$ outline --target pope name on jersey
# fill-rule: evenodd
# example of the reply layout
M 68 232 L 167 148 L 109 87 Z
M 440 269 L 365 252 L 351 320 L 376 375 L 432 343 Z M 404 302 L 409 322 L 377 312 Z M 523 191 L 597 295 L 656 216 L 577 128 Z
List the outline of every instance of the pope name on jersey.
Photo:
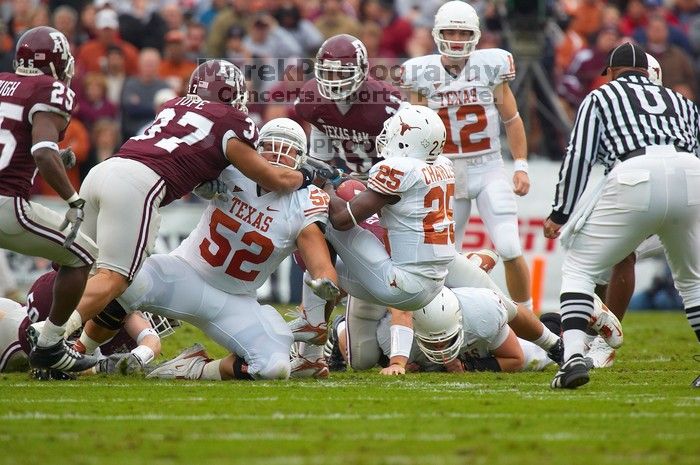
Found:
M 231 166 L 222 173 L 221 179 L 226 183 L 231 193 L 231 198 L 225 201 L 216 199 L 212 201 L 195 229 L 172 254 L 183 258 L 190 265 L 212 286 L 232 294 L 253 294 L 278 267 L 280 263 L 296 249 L 296 238 L 300 231 L 315 222 L 326 224 L 328 216 L 328 195 L 314 185 L 288 194 L 271 192 L 263 193 L 258 189 L 257 185 Z M 236 251 L 229 255 L 232 244 L 244 243 L 247 247 Z
M 228 141 L 233 138 L 237 138 L 255 148 L 258 136 L 258 129 L 250 117 L 240 109 L 233 106 L 211 102 L 189 96 L 171 100 L 165 104 L 152 125 L 142 135 L 133 137 L 126 142 L 115 156 L 135 160 L 147 166 L 163 178 L 166 186 L 166 192 L 161 207 L 190 192 L 199 184 L 205 181 L 217 178 L 223 169 L 230 165 L 230 161 L 224 156 Z
M 295 110 L 298 115 L 313 126 L 310 138 L 312 157 L 327 161 L 339 159 L 353 172 L 364 175 L 378 160 L 375 139 L 382 130 L 384 121 L 395 114 L 401 103 L 400 91 L 389 84 L 368 77 L 369 64 L 365 47 L 359 39 L 346 34 L 330 37 L 319 49 L 315 69 L 315 80 L 308 81 L 303 87 L 299 98 L 295 104 Z
M 400 86 L 426 97 L 428 107 L 435 110 L 444 122 L 447 130 L 447 139 L 443 152 L 448 157 L 466 157 L 491 153 L 500 154 L 500 116 L 495 104 L 499 97 L 495 89 L 501 84 L 515 78 L 515 69 L 512 55 L 503 49 L 484 49 L 473 51 L 469 56 L 467 64 L 457 76 L 453 76 L 446 70 L 441 61 L 441 55 L 437 54 L 414 58 L 404 62 Z

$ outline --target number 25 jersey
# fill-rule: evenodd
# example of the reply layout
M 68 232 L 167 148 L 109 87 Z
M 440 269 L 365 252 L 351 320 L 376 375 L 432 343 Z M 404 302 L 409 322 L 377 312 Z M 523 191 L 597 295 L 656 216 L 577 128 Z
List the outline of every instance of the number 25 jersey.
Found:
M 235 295 L 253 294 L 278 267 L 280 263 L 296 249 L 296 239 L 300 232 L 309 225 L 316 222 L 327 223 L 329 196 L 319 188 L 312 186 L 286 194 L 274 192 L 262 193 L 256 184 L 233 167 L 225 169 L 220 178 L 228 185 L 230 200 L 224 201 L 216 198 L 211 201 L 193 232 L 171 254 L 182 258 L 200 274 L 207 283 L 221 290 Z
M 456 78 L 451 76 L 442 64 L 440 55 L 429 55 L 408 60 L 402 65 L 401 87 L 420 94 L 427 99 L 428 107 L 436 111 L 443 121 L 447 131 L 447 136 L 443 154 L 451 158 L 466 157 L 491 153 L 500 154 L 500 117 L 495 103 L 503 97 L 495 91 L 499 85 L 515 78 L 515 69 L 512 55 L 503 49 L 483 49 L 474 51 L 469 57 L 466 65 Z
M 368 188 L 378 193 L 401 197 L 395 204 L 387 204 L 381 210 L 381 223 L 387 230 L 391 259 L 393 263 L 406 271 L 436 279 L 443 279 L 447 274 L 447 265 L 453 260 L 455 253 L 455 236 L 452 205 L 454 196 L 455 178 L 452 162 L 440 155 L 432 165 L 418 159 L 405 157 L 388 158 L 374 165 L 369 172 Z

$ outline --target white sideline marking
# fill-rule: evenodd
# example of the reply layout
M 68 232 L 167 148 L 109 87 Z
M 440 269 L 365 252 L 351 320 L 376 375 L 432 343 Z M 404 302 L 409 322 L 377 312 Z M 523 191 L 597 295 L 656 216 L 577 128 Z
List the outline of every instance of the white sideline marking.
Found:
M 700 412 L 650 412 L 588 413 L 547 413 L 534 411 L 526 413 L 495 412 L 471 413 L 446 412 L 409 414 L 405 413 L 364 414 L 347 414 L 337 413 L 327 414 L 283 413 L 279 412 L 265 415 L 241 414 L 236 415 L 226 414 L 178 415 L 162 414 L 122 415 L 98 415 L 63 413 L 59 414 L 40 412 L 8 413 L 0 416 L 0 421 L 63 420 L 104 422 L 105 421 L 204 421 L 225 420 L 236 421 L 240 420 L 263 421 L 314 420 L 352 420 L 379 421 L 399 419 L 421 419 L 442 418 L 446 417 L 460 419 L 513 419 L 527 417 L 547 418 L 552 417 L 560 418 L 564 417 L 575 418 L 609 419 L 630 418 L 638 419 L 673 418 L 700 418 Z
M 118 403 L 141 402 L 161 403 L 180 402 L 205 402 L 219 400 L 231 400 L 230 398 L 224 397 L 179 397 L 169 398 L 167 397 L 156 399 L 142 397 L 122 398 L 112 398 L 106 399 L 102 398 L 94 399 L 59 397 L 61 398 L 38 398 L 12 399 L 0 398 L 0 403 L 50 404 L 75 403 Z M 253 401 L 270 402 L 279 400 L 279 397 L 236 397 L 235 400 L 249 402 Z

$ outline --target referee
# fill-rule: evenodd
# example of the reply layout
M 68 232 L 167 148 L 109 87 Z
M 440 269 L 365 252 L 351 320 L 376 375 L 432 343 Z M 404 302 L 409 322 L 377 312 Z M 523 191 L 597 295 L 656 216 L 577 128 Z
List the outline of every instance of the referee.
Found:
M 700 161 L 695 154 L 698 143 L 698 110 L 692 101 L 669 89 L 652 83 L 648 78 L 646 53 L 639 47 L 627 42 L 611 51 L 605 73 L 612 81 L 590 93 L 583 101 L 578 111 L 565 158 L 561 167 L 552 211 L 544 225 L 545 238 L 558 238 L 562 227 L 574 212 L 576 219 L 575 233 L 567 251 L 563 267 L 560 299 L 565 350 L 565 361 L 551 383 L 551 388 L 574 388 L 589 382 L 588 368 L 583 359 L 587 326 L 593 310 L 594 278 L 627 256 L 647 237 L 657 233 L 663 244 L 677 288 L 682 296 L 688 321 L 700 341 Z M 587 184 L 592 166 L 596 161 L 604 165 L 607 176 L 599 195 L 588 204 L 574 209 Z

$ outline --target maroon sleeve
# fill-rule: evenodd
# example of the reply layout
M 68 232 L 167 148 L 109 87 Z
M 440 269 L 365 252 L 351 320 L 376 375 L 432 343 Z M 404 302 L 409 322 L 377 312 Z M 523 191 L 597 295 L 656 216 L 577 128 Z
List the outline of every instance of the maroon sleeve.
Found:
M 58 114 L 68 121 L 74 108 L 75 100 L 75 92 L 62 82 L 48 78 L 37 80 L 37 83 L 28 102 L 28 111 L 27 116 L 29 124 L 33 124 L 33 116 L 38 112 L 49 112 Z

